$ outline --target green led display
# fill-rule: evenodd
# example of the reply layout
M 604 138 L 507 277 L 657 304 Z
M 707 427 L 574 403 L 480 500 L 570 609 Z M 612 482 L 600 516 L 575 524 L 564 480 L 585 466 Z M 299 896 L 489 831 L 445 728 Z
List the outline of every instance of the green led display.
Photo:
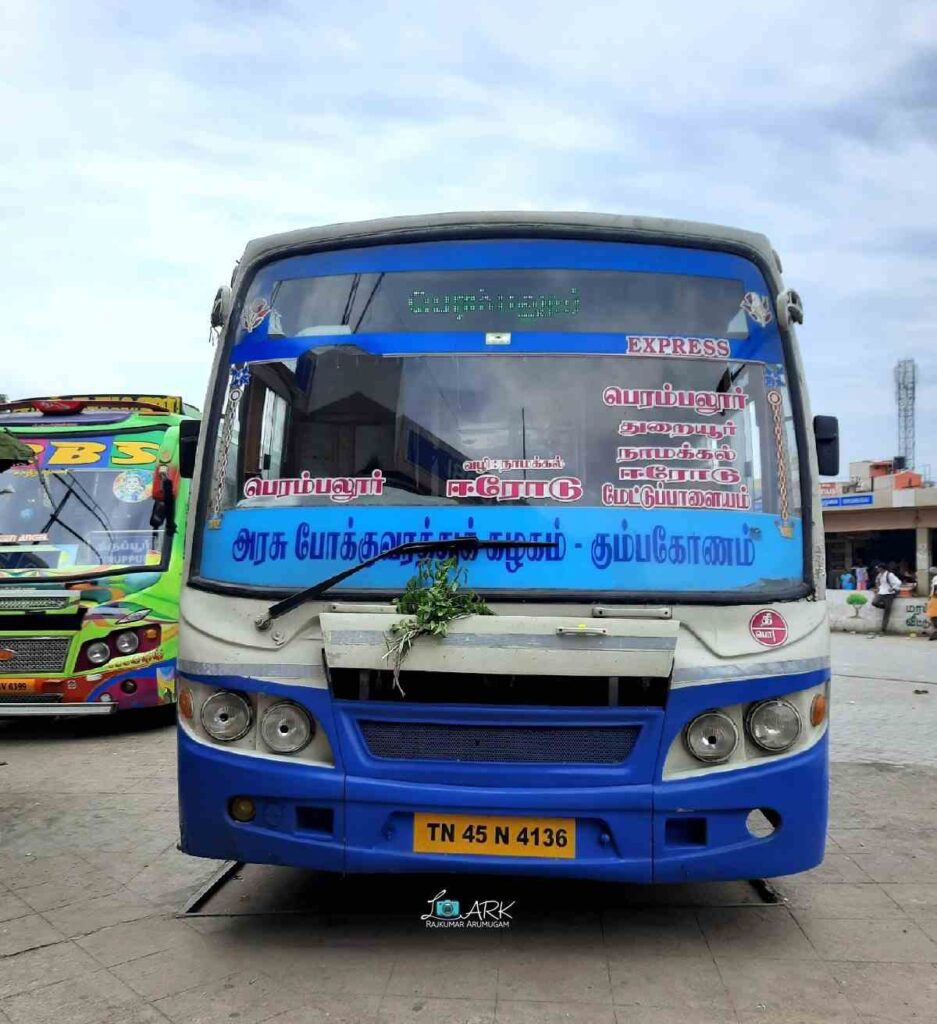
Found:
M 504 293 L 490 294 L 483 287 L 472 291 L 464 291 L 453 293 L 431 293 L 421 290 L 413 290 L 408 299 L 408 311 L 414 315 L 433 314 L 451 316 L 460 322 L 466 314 L 483 313 L 496 313 L 514 315 L 519 319 L 544 320 L 560 317 L 576 316 L 580 312 L 581 300 L 578 288 L 570 288 L 566 294 L 516 294 Z

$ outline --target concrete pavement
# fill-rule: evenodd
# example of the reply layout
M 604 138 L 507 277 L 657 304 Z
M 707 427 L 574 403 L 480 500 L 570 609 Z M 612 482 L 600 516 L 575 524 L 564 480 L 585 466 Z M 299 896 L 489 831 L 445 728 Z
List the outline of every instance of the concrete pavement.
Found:
M 937 725 L 937 645 L 897 638 L 876 640 L 834 636 L 833 802 L 827 860 L 819 870 L 774 882 L 787 902 L 767 907 L 747 884 L 650 889 L 476 878 L 444 881 L 464 897 L 517 900 L 510 931 L 428 932 L 419 921 L 430 893 L 425 879 L 364 879 L 335 883 L 283 869 L 248 868 L 208 903 L 206 916 L 181 920 L 175 913 L 216 865 L 176 853 L 174 732 L 167 722 L 0 724 L 0 889 L 0 1023 L 5 1024 L 147 1024 L 158 1022 L 316 1024 L 320 1022 L 566 1022 L 570 1024 L 682 1024 L 937 1021 L 937 766 L 933 738 Z

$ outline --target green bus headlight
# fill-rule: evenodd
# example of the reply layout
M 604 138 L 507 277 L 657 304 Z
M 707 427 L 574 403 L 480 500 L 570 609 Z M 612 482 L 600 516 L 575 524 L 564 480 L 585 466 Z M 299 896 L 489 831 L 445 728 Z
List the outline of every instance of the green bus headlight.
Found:
M 94 665 L 102 665 L 108 661 L 111 656 L 111 652 L 107 643 L 103 641 L 97 641 L 88 645 L 85 651 L 85 655 L 88 661 Z
M 135 632 L 131 630 L 118 633 L 114 641 L 117 649 L 122 655 L 128 655 L 134 653 L 139 646 L 139 638 Z

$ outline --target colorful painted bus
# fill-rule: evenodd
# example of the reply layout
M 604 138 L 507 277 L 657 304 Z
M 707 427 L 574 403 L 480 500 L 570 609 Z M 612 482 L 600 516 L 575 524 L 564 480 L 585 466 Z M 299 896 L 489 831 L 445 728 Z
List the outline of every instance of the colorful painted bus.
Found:
M 251 242 L 212 311 L 219 342 L 194 487 L 180 623 L 179 771 L 182 848 L 193 855 L 342 872 L 511 872 L 647 882 L 748 878 L 802 871 L 822 860 L 827 816 L 829 653 L 817 477 L 838 470 L 837 422 L 811 416 L 794 331 L 803 305 L 783 283 L 777 254 L 759 233 L 685 222 L 586 214 L 483 213 L 395 219 L 297 231 Z M 387 657 L 404 616 L 396 601 L 424 559 L 456 558 L 468 586 L 491 611 L 455 619 L 444 636 L 418 637 L 399 666 Z
M 167 705 L 175 700 L 178 607 L 188 483 L 179 473 L 180 450 L 195 443 L 199 412 L 173 395 L 89 395 L 28 399 L 0 405 L 0 430 L 20 454 L 0 455 L 0 717 L 46 715 L 105 715 L 120 710 Z

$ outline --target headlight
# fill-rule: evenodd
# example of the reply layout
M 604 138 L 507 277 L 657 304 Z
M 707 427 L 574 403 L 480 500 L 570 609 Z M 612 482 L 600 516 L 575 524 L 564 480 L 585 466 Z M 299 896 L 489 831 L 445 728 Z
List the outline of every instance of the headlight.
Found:
M 238 694 L 230 691 L 218 691 L 210 696 L 201 707 L 200 716 L 202 724 L 206 731 L 213 739 L 223 742 L 230 742 L 240 739 L 249 731 L 252 721 L 252 709 L 248 701 Z
M 97 641 L 88 645 L 85 651 L 85 655 L 88 661 L 94 665 L 102 665 L 110 659 L 111 653 L 107 644 L 103 641 Z
M 270 707 L 263 715 L 260 725 L 260 734 L 265 744 L 274 752 L 285 754 L 298 752 L 309 743 L 313 734 L 313 727 L 309 717 L 304 710 L 297 705 L 290 702 L 280 702 Z
M 685 743 L 690 753 L 699 760 L 709 763 L 718 763 L 726 761 L 736 749 L 739 738 L 738 731 L 733 721 L 723 713 L 712 711 L 700 715 L 687 726 L 685 732 Z
M 121 654 L 128 655 L 134 653 L 139 646 L 140 641 L 136 633 L 132 631 L 125 631 L 117 635 L 114 642 L 117 649 Z
M 763 750 L 773 753 L 783 752 L 792 746 L 801 733 L 801 717 L 796 708 L 786 700 L 774 699 L 756 704 L 749 710 L 746 721 L 746 728 L 753 742 Z

